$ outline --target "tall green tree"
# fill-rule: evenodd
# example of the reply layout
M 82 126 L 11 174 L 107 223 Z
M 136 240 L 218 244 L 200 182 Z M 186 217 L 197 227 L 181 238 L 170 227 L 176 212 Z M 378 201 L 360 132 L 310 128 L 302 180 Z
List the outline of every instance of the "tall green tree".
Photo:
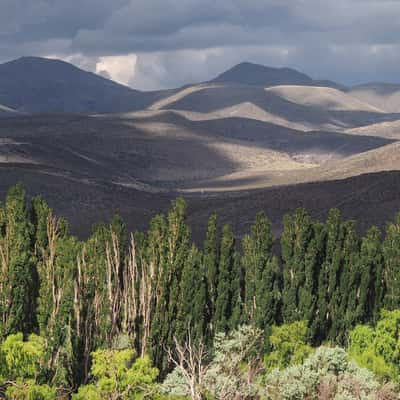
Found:
M 202 256 L 198 249 L 193 245 L 189 252 L 185 262 L 180 283 L 180 299 L 178 307 L 177 320 L 175 336 L 180 343 L 187 341 L 187 336 L 190 330 L 191 338 L 196 342 L 201 341 L 205 342 L 207 338 L 207 322 L 206 315 L 207 309 L 206 294 L 206 276 L 202 262 Z
M 33 228 L 30 218 L 30 214 L 27 206 L 26 193 L 23 187 L 18 184 L 8 191 L 5 207 L 2 218 L 2 233 L 0 239 L 0 255 L 1 265 L 0 288 L 0 311 L 2 323 L 1 328 L 2 335 L 19 332 L 27 334 L 33 331 L 37 324 L 35 311 L 38 286 L 33 249 Z
M 160 346 L 172 347 L 177 322 L 176 317 L 179 309 L 180 289 L 180 283 L 183 269 L 190 247 L 190 231 L 185 222 L 186 214 L 186 202 L 179 197 L 173 204 L 168 214 L 165 241 L 165 262 L 160 273 L 160 285 L 161 292 L 157 303 L 154 320 L 155 329 L 152 341 L 153 355 L 155 364 L 162 372 L 167 370 L 168 366 L 168 361 L 165 352 L 156 349 Z
M 357 323 L 366 323 L 370 321 L 376 321 L 379 316 L 383 301 L 383 258 L 381 240 L 381 233 L 377 227 L 372 227 L 362 239 L 359 256 L 353 263 L 352 273 L 349 279 L 349 292 L 347 310 L 347 318 L 349 321 L 348 329 L 352 327 Z
M 229 329 L 233 330 L 239 327 L 242 322 L 243 318 L 243 308 L 244 286 L 244 275 L 242 266 L 241 261 L 241 257 L 239 252 L 235 250 L 234 255 L 233 267 L 231 281 L 231 314 L 229 320 Z
M 305 265 L 307 250 L 311 242 L 313 233 L 311 218 L 304 209 L 298 209 L 293 216 L 287 215 L 284 218 L 284 228 L 281 239 L 282 258 L 284 263 L 283 268 L 283 317 L 285 322 L 289 323 L 298 320 L 304 319 L 305 315 L 308 311 L 305 307 L 307 303 L 303 297 L 310 294 L 302 291 L 302 289 L 306 283 L 306 265 Z
M 383 244 L 384 264 L 385 262 L 383 279 L 384 279 L 385 290 L 384 305 L 387 309 L 392 310 L 400 307 L 400 212 L 395 218 L 395 220 L 387 226 L 385 239 Z
M 209 217 L 205 242 L 204 243 L 204 249 L 203 262 L 207 278 L 207 291 L 208 313 L 207 317 L 211 333 L 213 330 L 212 322 L 215 312 L 215 305 L 217 297 L 218 276 L 219 254 L 219 245 L 218 222 L 217 214 L 214 214 Z
M 167 236 L 167 224 L 164 215 L 158 215 L 152 219 L 148 234 L 147 257 L 149 265 L 153 265 L 156 291 L 156 295 L 154 301 L 154 314 L 151 322 L 151 326 L 149 342 L 149 352 L 155 365 L 161 369 L 166 361 L 163 355 L 163 347 L 169 345 L 166 343 L 168 336 L 167 315 L 168 311 L 169 291 L 168 283 L 169 281 L 169 272 L 167 262 L 168 247 Z
M 337 301 L 340 283 L 341 260 L 343 237 L 343 232 L 340 212 L 336 209 L 332 209 L 329 213 L 325 226 L 326 236 L 326 242 L 324 260 L 320 269 L 318 287 L 318 308 L 315 335 L 318 339 L 317 341 L 322 341 L 326 339 L 331 328 L 332 322 L 332 314 L 335 314 L 334 300 Z
M 325 276 L 322 276 L 322 268 L 325 258 L 326 232 L 324 224 L 314 222 L 312 230 L 313 231 L 312 238 L 307 248 L 307 251 L 305 257 L 305 280 L 304 285 L 300 290 L 300 309 L 303 310 L 305 320 L 309 321 L 309 334 L 312 342 L 318 342 L 321 335 L 319 329 L 321 322 L 321 317 L 325 316 L 326 308 L 324 309 L 325 304 L 319 302 L 319 284 L 325 285 Z
M 215 332 L 228 332 L 230 325 L 229 325 L 232 312 L 233 299 L 232 286 L 233 273 L 235 266 L 235 239 L 230 225 L 224 225 L 222 232 L 220 254 L 219 272 L 217 293 L 216 308 L 214 319 Z
M 257 214 L 255 222 L 251 228 L 250 234 L 245 236 L 242 242 L 242 261 L 245 277 L 245 288 L 244 319 L 246 323 L 250 323 L 266 332 L 265 336 L 269 337 L 269 328 L 273 325 L 280 322 L 279 314 L 281 301 L 281 275 L 278 260 L 273 255 L 272 251 L 273 239 L 270 222 L 267 218 L 264 213 Z
M 254 320 L 256 327 L 264 331 L 264 338 L 267 342 L 272 326 L 282 322 L 281 311 L 281 307 L 282 301 L 281 297 L 282 275 L 279 263 L 277 258 L 273 257 L 267 262 L 257 283 L 256 288 L 256 295 L 257 307 L 255 311 Z
M 357 317 L 356 312 L 356 308 L 349 307 L 349 299 L 358 295 L 354 290 L 355 288 L 353 276 L 357 276 L 357 264 L 359 260 L 359 241 L 356 232 L 356 228 L 355 221 L 347 221 L 342 225 L 343 237 L 342 249 L 338 249 L 338 277 L 337 288 L 334 292 L 332 298 L 331 316 L 332 320 L 330 338 L 336 342 L 343 345 L 345 342 L 348 330 L 354 325 L 354 322 Z
M 252 225 L 250 234 L 245 236 L 242 242 L 242 254 L 243 252 L 242 262 L 245 274 L 245 316 L 246 322 L 254 322 L 256 311 L 258 307 L 257 302 L 257 285 L 259 285 L 264 270 L 267 264 L 272 258 L 271 250 L 273 241 L 270 222 L 266 217 L 264 213 L 257 214 L 255 223 Z

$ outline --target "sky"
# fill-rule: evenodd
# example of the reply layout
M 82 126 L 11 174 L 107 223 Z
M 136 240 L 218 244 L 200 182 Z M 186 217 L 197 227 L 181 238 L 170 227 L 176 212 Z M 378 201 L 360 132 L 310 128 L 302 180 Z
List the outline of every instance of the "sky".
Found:
M 330 79 L 348 85 L 371 81 L 400 82 L 400 0 L 102 0 L 0 0 L 0 62 L 29 55 L 63 59 L 84 69 L 98 73 L 135 88 L 145 90 L 177 87 L 189 83 L 206 81 L 243 60 L 275 67 L 287 66 L 298 69 L 317 79 Z

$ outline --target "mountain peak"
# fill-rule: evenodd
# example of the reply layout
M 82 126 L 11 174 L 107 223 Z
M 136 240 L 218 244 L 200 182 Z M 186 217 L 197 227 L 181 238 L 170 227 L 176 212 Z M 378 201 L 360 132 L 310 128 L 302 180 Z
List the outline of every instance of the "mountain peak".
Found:
M 234 83 L 250 85 L 267 86 L 281 85 L 285 84 L 298 85 L 309 85 L 313 83 L 312 78 L 294 69 L 286 68 L 275 68 L 253 63 L 247 61 L 238 64 L 215 78 L 212 82 L 227 83 Z
M 0 65 L 0 104 L 20 111 L 33 112 L 123 112 L 144 107 L 148 101 L 140 92 L 119 84 L 94 73 L 83 70 L 72 64 L 58 59 L 53 59 L 30 56 L 25 56 Z
M 72 69 L 80 69 L 74 65 L 60 59 L 42 57 L 34 56 L 22 56 L 22 57 L 9 61 L 3 64 L 4 65 L 36 65 L 40 66 L 49 65 L 63 65 L 68 67 Z

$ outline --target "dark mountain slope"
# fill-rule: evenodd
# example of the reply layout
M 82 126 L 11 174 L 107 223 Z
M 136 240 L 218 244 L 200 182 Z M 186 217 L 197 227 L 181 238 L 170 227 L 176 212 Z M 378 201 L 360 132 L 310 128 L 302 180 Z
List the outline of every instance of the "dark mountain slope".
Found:
M 0 65 L 0 104 L 7 106 L 20 111 L 31 112 L 121 112 L 143 108 L 152 101 L 156 94 L 140 92 L 119 84 L 90 72 L 84 71 L 68 63 L 62 61 L 35 57 L 24 57 Z

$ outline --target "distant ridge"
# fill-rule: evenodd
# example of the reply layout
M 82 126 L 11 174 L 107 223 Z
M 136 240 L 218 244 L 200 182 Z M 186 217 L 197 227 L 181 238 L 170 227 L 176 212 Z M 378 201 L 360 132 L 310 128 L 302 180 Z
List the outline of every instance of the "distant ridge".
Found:
M 36 57 L 23 57 L 0 65 L 0 104 L 19 111 L 30 112 L 76 112 L 80 113 L 91 112 L 120 112 L 143 108 L 147 105 L 149 96 L 90 72 L 84 71 L 73 65 L 63 61 Z
M 372 82 L 370 83 L 363 84 L 352 87 L 349 91 L 349 94 L 356 98 L 369 103 L 379 108 L 383 109 L 387 112 L 400 113 L 400 84 L 395 84 L 379 82 Z
M 287 86 L 304 87 L 305 92 L 310 87 L 329 88 L 339 90 L 356 99 L 369 106 L 379 111 L 390 113 L 400 113 L 400 85 L 385 83 L 372 83 L 349 88 L 329 80 L 316 80 L 306 74 L 291 68 L 275 68 L 248 62 L 242 62 L 222 73 L 210 81 L 199 84 L 188 84 L 182 88 L 146 92 L 135 90 L 93 73 L 81 69 L 69 63 L 60 60 L 35 57 L 23 57 L 0 65 L 0 104 L 3 108 L 1 114 L 5 115 L 5 109 L 10 109 L 14 112 L 31 113 L 123 113 L 142 110 L 182 106 L 184 102 L 198 102 L 182 109 L 193 111 L 204 111 L 213 105 L 215 110 L 250 102 L 260 107 L 260 101 L 270 108 L 275 109 L 280 101 L 286 97 L 265 98 L 264 88 Z M 301 98 L 297 105 L 308 106 Z M 324 108 L 327 102 L 315 105 Z M 296 113 L 306 111 L 297 107 Z M 232 95 L 234 95 L 236 104 L 231 104 L 233 100 Z M 313 98 L 313 103 L 318 102 L 319 98 Z M 359 118 L 357 117 L 353 125 L 357 125 Z M 321 101 L 327 100 L 325 96 Z M 352 128 L 346 124 L 346 128 Z
M 243 62 L 235 66 L 219 75 L 210 82 L 217 83 L 231 83 L 269 87 L 269 86 L 286 85 L 323 86 L 343 89 L 343 86 L 327 80 L 323 81 L 314 80 L 307 75 L 291 68 L 275 68 L 247 62 Z

